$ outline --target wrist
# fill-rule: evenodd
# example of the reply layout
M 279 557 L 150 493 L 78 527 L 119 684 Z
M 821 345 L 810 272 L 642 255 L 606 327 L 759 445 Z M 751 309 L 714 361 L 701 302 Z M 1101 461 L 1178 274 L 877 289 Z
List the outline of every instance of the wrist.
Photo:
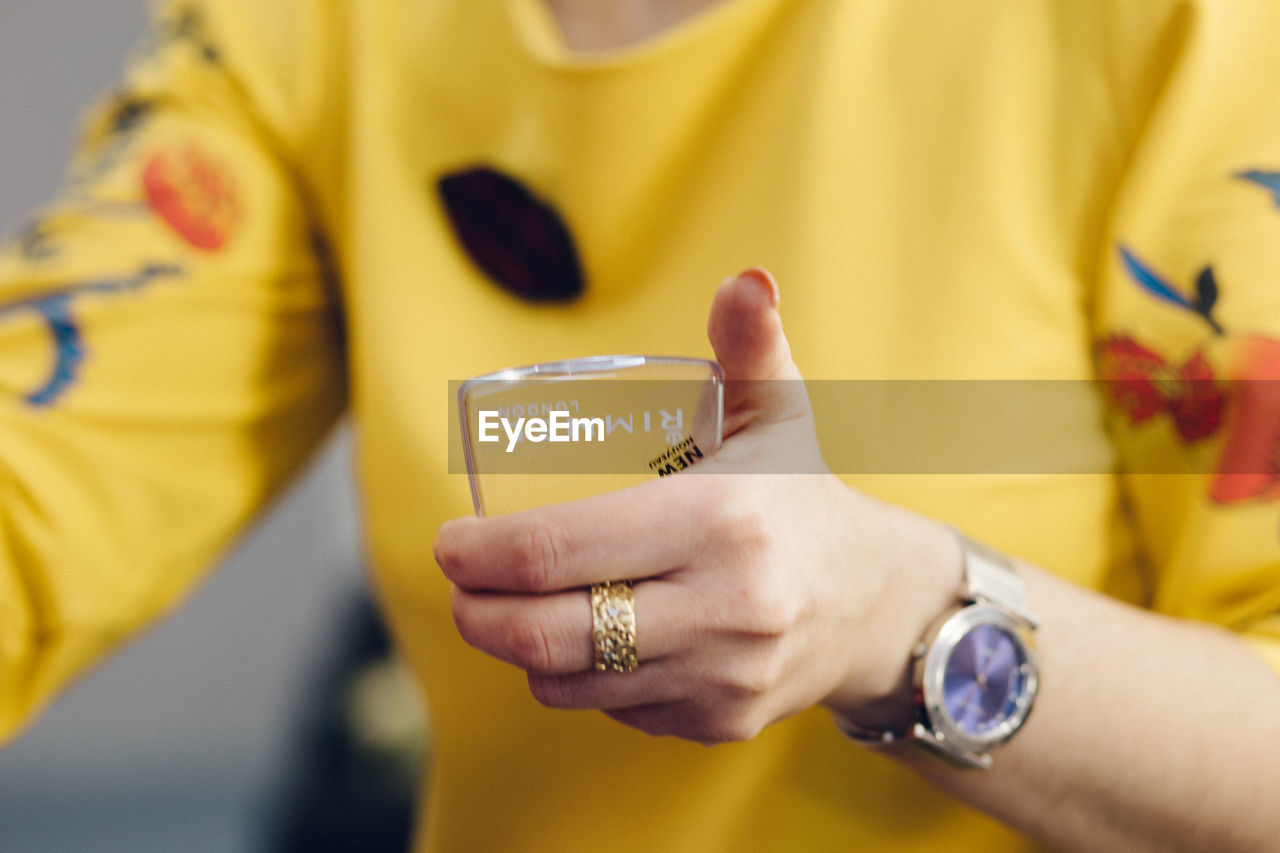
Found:
M 879 561 L 882 585 L 867 613 L 865 630 L 859 631 L 861 651 L 842 683 L 823 703 L 841 718 L 870 729 L 900 731 L 910 726 L 915 718 L 912 679 L 912 654 L 931 625 L 946 611 L 955 606 L 963 580 L 964 552 L 958 539 L 948 527 L 908 511 L 877 502 L 876 511 L 860 515 L 866 520 L 863 540 L 874 544 L 863 551 L 867 559 Z

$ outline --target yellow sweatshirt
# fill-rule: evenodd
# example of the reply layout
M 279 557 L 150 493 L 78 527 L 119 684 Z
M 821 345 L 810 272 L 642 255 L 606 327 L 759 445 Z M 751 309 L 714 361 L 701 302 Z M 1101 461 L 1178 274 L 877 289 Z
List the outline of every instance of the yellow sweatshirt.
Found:
M 1226 379 L 1279 377 L 1280 301 L 1280 112 L 1273 108 L 1280 7 L 1271 0 L 731 0 L 644 45 L 594 57 L 568 53 L 538 0 L 210 0 L 166 5 L 119 91 L 91 114 L 67 190 L 0 254 L 0 734 L 11 735 L 71 677 L 186 595 L 221 548 L 295 469 L 345 411 L 354 419 L 371 572 L 398 641 L 430 701 L 435 748 L 418 846 L 435 851 L 1021 849 L 1028 843 L 842 737 L 819 710 L 777 724 L 751 742 L 714 748 L 646 737 L 595 714 L 544 710 L 528 694 L 523 674 L 467 647 L 456 634 L 430 545 L 441 520 L 470 512 L 466 478 L 449 471 L 450 381 L 515 364 L 617 351 L 709 355 L 703 331 L 712 288 L 726 275 L 759 263 L 778 275 L 794 357 L 808 379 L 1116 380 L 1074 413 L 1077 440 L 1104 463 L 1085 473 L 847 474 L 850 484 L 935 517 L 1077 582 L 1172 615 L 1229 625 L 1280 670 L 1280 558 L 1276 420 L 1269 398 L 1237 400 Z M 843 425 L 828 417 L 821 439 L 835 449 Z

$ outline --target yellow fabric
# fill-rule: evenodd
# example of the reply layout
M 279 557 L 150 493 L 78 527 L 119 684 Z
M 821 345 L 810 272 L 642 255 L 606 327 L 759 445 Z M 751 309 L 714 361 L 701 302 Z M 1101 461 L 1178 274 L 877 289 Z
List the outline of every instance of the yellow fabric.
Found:
M 1130 334 L 1178 365 L 1199 347 L 1225 373 L 1234 341 L 1210 336 L 1201 320 L 1139 289 L 1118 258 L 1123 245 L 1184 287 L 1211 261 L 1222 289 L 1215 317 L 1232 334 L 1280 338 L 1280 213 L 1265 189 L 1234 175 L 1280 165 L 1280 117 L 1268 108 L 1280 9 L 1273 2 L 733 0 L 647 44 L 602 57 L 574 57 L 559 44 L 538 0 L 382 0 L 378 2 L 213 0 L 169 6 L 151 55 L 136 60 L 125 88 L 150 106 L 136 122 L 110 103 L 88 123 L 78 181 L 0 263 L 0 414 L 4 562 L 0 568 L 0 730 L 10 733 L 71 676 L 189 589 L 213 554 L 301 461 L 347 404 L 355 420 L 372 572 L 399 643 L 429 695 L 436 747 L 420 846 L 433 850 L 633 850 L 1020 849 L 1027 843 L 841 737 L 820 711 L 772 726 L 753 742 L 713 748 L 645 737 L 594 714 L 547 711 L 530 699 L 522 674 L 464 646 L 451 625 L 447 586 L 430 557 L 438 522 L 470 511 L 466 480 L 448 470 L 449 382 L 512 364 L 617 351 L 709 355 L 703 328 L 713 286 L 746 265 L 767 265 L 783 283 L 783 314 L 799 366 L 809 379 L 1081 379 L 1094 375 L 1095 342 Z M 954 524 L 1004 550 L 1119 598 L 1234 627 L 1279 667 L 1280 553 L 1276 502 L 1212 503 L 1205 471 L 1222 438 L 1185 446 L 1163 417 L 1133 425 L 1095 398 L 1083 441 L 1120 466 L 1159 455 L 1186 460 L 1186 475 L 852 475 L 851 484 Z M 588 282 L 583 298 L 566 305 L 529 305 L 486 280 L 454 238 L 435 187 L 441 175 L 480 164 L 502 170 L 559 210 L 576 240 Z M 72 323 L 82 336 L 74 377 L 49 384 L 55 331 Z M 151 270 L 140 286 L 75 291 L 65 304 L 47 301 L 59 288 Z

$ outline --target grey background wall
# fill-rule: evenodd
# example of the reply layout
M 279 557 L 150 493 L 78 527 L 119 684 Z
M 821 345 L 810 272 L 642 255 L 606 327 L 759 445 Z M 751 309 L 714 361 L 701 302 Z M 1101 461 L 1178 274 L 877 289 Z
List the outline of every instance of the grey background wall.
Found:
M 228 558 L 182 611 L 139 639 L 67 693 L 25 736 L 0 752 L 0 849 L 13 853 L 52 851 L 240 851 L 257 849 L 306 707 L 306 688 L 333 633 L 342 605 L 362 583 L 345 437 L 340 435 L 309 473 Z M 0 233 L 11 234 L 29 211 L 57 189 L 80 109 L 116 79 L 129 47 L 144 30 L 146 0 L 0 0 Z

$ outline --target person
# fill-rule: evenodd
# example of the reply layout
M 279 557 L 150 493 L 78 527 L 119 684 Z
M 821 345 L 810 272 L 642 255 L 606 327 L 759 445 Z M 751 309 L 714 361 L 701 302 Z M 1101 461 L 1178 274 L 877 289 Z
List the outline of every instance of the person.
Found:
M 1 261 L 6 557 L 0 580 L 0 730 L 11 736 L 65 682 L 123 637 L 178 603 L 226 541 L 302 462 L 344 410 L 354 418 L 373 580 L 399 646 L 430 699 L 435 743 L 417 843 L 427 850 L 1001 849 L 1265 849 L 1279 832 L 1280 572 L 1274 407 L 1266 390 L 1280 333 L 1279 121 L 1265 106 L 1280 8 L 1262 2 L 941 3 L 864 0 L 633 0 L 609 16 L 585 0 L 389 0 L 383 4 L 214 1 L 169 3 L 120 92 L 92 116 L 69 190 L 8 248 Z M 468 518 L 465 478 L 449 475 L 447 381 L 510 365 L 619 350 L 703 354 L 707 337 L 727 376 L 724 444 L 693 473 L 511 516 Z M 839 439 L 794 389 L 804 380 L 1108 380 L 1110 390 L 1069 414 L 1086 449 L 1108 461 L 1094 471 L 828 472 L 822 457 Z M 957 680 L 944 710 L 917 707 L 911 660 L 930 623 L 964 603 L 978 626 L 950 647 Z M 596 671 L 597 628 L 638 655 L 634 672 Z M 634 622 L 592 617 L 591 594 Z

